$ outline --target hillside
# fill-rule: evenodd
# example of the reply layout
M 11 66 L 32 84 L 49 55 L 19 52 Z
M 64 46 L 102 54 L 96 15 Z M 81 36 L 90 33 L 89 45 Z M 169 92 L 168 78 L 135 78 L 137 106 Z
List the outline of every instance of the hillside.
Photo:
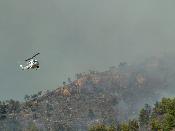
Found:
M 82 73 L 76 74 L 76 79 L 71 81 L 70 77 L 67 82 L 63 82 L 63 85 L 52 91 L 42 91 L 30 96 L 26 94 L 25 99 L 27 101 L 22 103 L 12 100 L 0 103 L 0 126 L 1 130 L 24 130 L 39 129 L 44 131 L 52 130 L 50 131 L 63 130 L 79 130 L 85 131 L 91 126 L 97 123 L 102 123 L 109 124 L 113 122 L 117 122 L 126 121 L 130 119 L 138 116 L 139 110 L 143 107 L 145 103 L 153 104 L 162 97 L 162 93 L 168 89 L 170 89 L 169 84 L 171 73 L 171 68 L 167 68 L 167 65 L 165 61 L 162 62 L 162 59 L 154 58 L 140 64 L 136 65 L 128 65 L 126 62 L 122 63 L 117 67 L 112 67 L 108 70 L 103 72 L 93 71 L 92 70 L 87 73 Z
M 121 122 L 117 124 L 113 124 L 109 125 L 101 123 L 100 124 L 96 124 L 90 127 L 89 131 L 117 131 L 115 130 L 120 131 L 174 131 L 175 129 L 175 98 L 161 98 L 163 99 L 159 102 L 156 102 L 153 107 L 149 106 L 151 105 L 145 104 L 144 108 L 141 109 L 139 114 L 139 118 L 130 120 L 127 122 Z

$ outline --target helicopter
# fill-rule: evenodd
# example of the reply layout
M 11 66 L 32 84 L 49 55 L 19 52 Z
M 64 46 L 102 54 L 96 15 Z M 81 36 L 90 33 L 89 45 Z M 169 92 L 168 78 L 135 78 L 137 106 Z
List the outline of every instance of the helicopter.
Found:
M 34 69 L 38 70 L 36 69 L 39 69 L 39 64 L 38 60 L 34 59 L 36 56 L 40 54 L 41 53 L 36 53 L 36 54 L 29 58 L 24 61 L 28 62 L 26 66 L 21 65 L 19 66 L 23 69 L 22 70 Z

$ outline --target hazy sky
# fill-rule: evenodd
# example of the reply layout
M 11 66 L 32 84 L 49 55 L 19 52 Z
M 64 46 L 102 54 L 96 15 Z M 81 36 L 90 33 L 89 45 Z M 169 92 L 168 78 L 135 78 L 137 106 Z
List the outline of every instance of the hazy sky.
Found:
M 62 81 L 67 79 L 68 76 L 73 77 L 77 71 L 78 72 L 86 71 L 90 69 L 104 70 L 111 66 L 117 66 L 120 61 L 127 61 L 128 63 L 155 55 L 155 56 L 170 52 L 173 53 L 175 50 L 175 7 L 174 9 L 175 1 L 173 0 L 1 0 L 0 3 L 0 86 L 0 99 L 9 99 L 11 98 L 21 100 L 23 99 L 25 94 L 32 94 L 44 89 L 53 89 L 62 84 Z M 42 54 L 37 58 L 40 60 L 41 68 L 37 71 L 21 71 L 18 64 L 22 64 L 24 59 L 34 54 L 35 52 L 39 52 Z

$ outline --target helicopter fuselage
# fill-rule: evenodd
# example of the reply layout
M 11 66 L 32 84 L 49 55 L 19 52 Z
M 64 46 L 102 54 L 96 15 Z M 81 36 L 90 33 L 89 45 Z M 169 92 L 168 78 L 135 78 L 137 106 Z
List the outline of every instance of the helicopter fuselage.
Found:
M 23 70 L 30 69 L 38 69 L 39 67 L 39 62 L 35 59 L 31 59 L 26 66 L 20 65 L 20 66 Z

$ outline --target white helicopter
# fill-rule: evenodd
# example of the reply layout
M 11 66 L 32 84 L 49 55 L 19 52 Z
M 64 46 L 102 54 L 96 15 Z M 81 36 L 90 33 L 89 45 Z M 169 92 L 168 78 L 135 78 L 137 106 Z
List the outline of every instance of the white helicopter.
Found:
M 40 54 L 41 53 L 38 53 L 32 56 L 32 57 L 25 60 L 27 62 L 28 61 L 27 65 L 25 66 L 21 65 L 19 66 L 23 69 L 22 70 L 34 69 L 38 70 L 36 69 L 39 69 L 39 64 L 38 60 L 37 60 L 33 58 Z

